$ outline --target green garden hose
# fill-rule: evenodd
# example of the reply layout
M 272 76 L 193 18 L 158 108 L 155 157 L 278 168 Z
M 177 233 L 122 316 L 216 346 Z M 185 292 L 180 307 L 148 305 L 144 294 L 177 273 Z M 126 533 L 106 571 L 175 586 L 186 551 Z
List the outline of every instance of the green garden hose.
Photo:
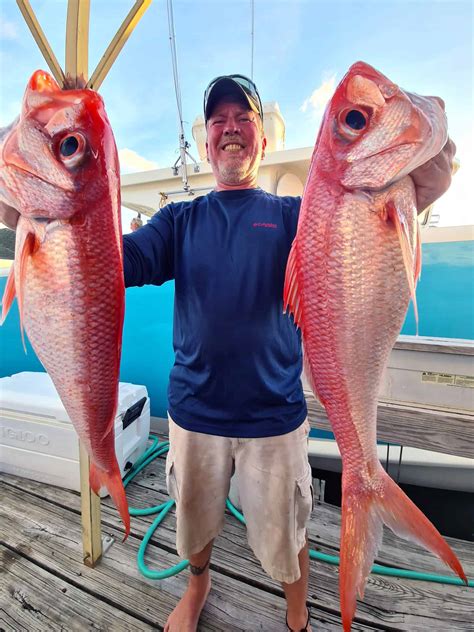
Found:
M 143 509 L 129 508 L 130 515 L 135 516 L 158 514 L 156 518 L 145 535 L 140 545 L 137 557 L 138 568 L 143 575 L 150 579 L 162 580 L 177 574 L 186 568 L 190 562 L 186 559 L 162 571 L 149 569 L 144 560 L 146 549 L 151 538 L 174 504 L 174 500 L 170 500 L 157 506 Z M 460 578 L 401 569 L 374 564 L 371 570 L 372 573 L 386 576 L 464 586 L 466 585 Z M 160 443 L 157 437 L 150 434 L 149 438 L 153 443 L 137 461 L 124 479 L 124 487 L 145 467 L 156 458 L 166 453 L 169 449 L 169 442 Z M 310 549 L 309 558 L 335 565 L 339 565 L 339 557 L 326 554 Z M 242 524 L 246 524 L 243 514 L 237 510 L 228 498 L 226 504 L 227 508 Z M 470 580 L 467 585 L 474 588 L 474 581 Z

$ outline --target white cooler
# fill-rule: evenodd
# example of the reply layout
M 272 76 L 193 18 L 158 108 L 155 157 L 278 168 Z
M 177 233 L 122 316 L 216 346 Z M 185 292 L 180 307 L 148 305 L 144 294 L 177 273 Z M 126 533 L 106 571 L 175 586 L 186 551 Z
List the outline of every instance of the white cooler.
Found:
M 39 372 L 22 372 L 9 377 L 0 378 L 0 471 L 73 490 L 80 491 L 79 454 L 78 437 L 48 374 Z M 115 446 L 118 463 L 123 477 L 145 450 L 150 428 L 150 405 L 146 387 L 127 383 L 119 383 L 119 400 L 115 424 Z

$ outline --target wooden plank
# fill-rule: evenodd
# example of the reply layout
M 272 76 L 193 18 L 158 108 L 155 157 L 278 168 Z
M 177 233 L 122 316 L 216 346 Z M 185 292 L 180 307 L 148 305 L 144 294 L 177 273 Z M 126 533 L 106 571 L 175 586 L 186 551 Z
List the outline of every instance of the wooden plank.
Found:
M 377 418 L 377 439 L 401 445 L 470 458 L 474 458 L 474 416 L 460 413 L 441 410 L 435 410 L 396 403 L 379 402 Z M 328 430 L 332 430 L 325 411 L 311 391 L 305 389 L 304 393 L 308 408 L 308 416 L 312 427 Z
M 118 55 L 151 2 L 151 0 L 137 0 L 121 25 L 93 73 L 86 86 L 97 91 L 105 78 Z
M 16 630 L 56 631 L 73 630 L 108 630 L 137 632 L 151 630 L 155 628 L 93 596 L 81 590 L 30 561 L 17 552 L 1 546 L 0 551 L 1 566 L 6 572 L 0 573 L 0 622 L 5 612 L 5 629 Z
M 369 579 L 364 603 L 359 604 L 357 614 L 359 623 L 369 625 L 370 620 L 376 625 L 383 623 L 401 630 L 426 630 L 432 624 L 429 620 L 434 611 L 440 622 L 450 617 L 459 624 L 457 629 L 463 630 L 469 617 L 470 606 L 463 588 L 398 580 L 373 576 Z M 280 587 L 265 575 L 246 544 L 245 531 L 235 520 L 229 518 L 223 533 L 216 542 L 213 558 L 213 567 L 259 586 L 269 586 L 273 591 L 282 593 Z M 338 594 L 338 574 L 336 568 L 319 562 L 312 562 L 310 580 L 310 602 L 318 613 L 321 608 L 339 613 Z M 147 470 L 139 485 L 132 484 L 127 490 L 131 506 L 149 506 L 165 499 L 162 492 L 164 484 L 163 465 L 155 461 Z M 398 539 L 393 549 L 388 556 L 395 564 L 408 567 L 404 555 L 406 548 L 415 550 L 416 555 L 427 559 L 424 570 L 449 574 L 440 562 L 417 547 Z M 171 515 L 153 539 L 160 545 L 174 550 L 174 516 Z M 120 527 L 120 521 L 111 503 L 106 499 L 103 508 L 104 524 Z M 310 523 L 310 537 L 325 552 L 337 552 L 327 548 L 323 539 L 313 532 L 321 529 L 317 521 Z M 151 523 L 151 517 L 132 521 L 132 533 L 142 535 Z M 69 507 L 73 506 L 71 492 L 56 489 L 55 500 L 61 499 Z M 328 546 L 337 546 L 339 536 L 338 527 L 334 530 Z M 450 611 L 449 602 L 456 610 L 455 615 Z M 154 560 L 152 547 L 150 561 Z M 416 556 L 413 563 L 416 569 Z
M 66 28 L 65 61 L 65 88 L 71 89 L 80 88 L 84 88 L 88 79 L 88 62 L 89 28 L 90 0 L 68 0 L 68 6 Z
M 139 574 L 135 561 L 140 541 L 132 534 L 125 544 L 116 544 L 110 548 L 96 569 L 89 569 L 80 563 L 80 534 L 75 514 L 71 511 L 4 485 L 3 502 L 0 508 L 0 526 L 9 547 L 14 548 L 19 554 L 63 580 L 70 583 L 98 599 L 106 600 L 108 604 L 155 627 L 164 625 L 169 614 L 185 590 L 187 579 L 186 572 L 162 582 L 147 581 Z M 284 619 L 285 607 L 283 598 L 229 576 L 213 571 L 213 588 L 202 616 L 200 630 L 211 632 L 235 632 L 258 629 L 279 632 L 285 631 Z M 176 555 L 156 546 L 150 546 L 149 564 L 163 568 L 179 561 Z M 340 629 L 340 618 L 334 613 L 319 612 L 312 620 L 315 627 L 319 629 L 322 620 L 330 622 L 324 629 L 335 631 Z M 123 529 L 109 528 L 111 535 L 120 541 Z M 366 631 L 375 629 L 361 624 L 353 629 Z
M 449 574 L 449 570 L 438 558 L 428 553 L 418 545 L 400 538 L 385 527 L 382 547 L 376 561 L 385 564 L 433 573 Z M 164 502 L 169 499 L 167 495 L 163 459 L 157 459 L 135 478 L 133 483 L 127 487 L 127 497 L 131 507 L 148 507 Z M 323 547 L 337 555 L 339 550 L 341 513 L 339 507 L 317 502 L 308 529 L 311 545 Z M 68 508 L 76 513 L 80 513 L 80 498 L 77 493 L 16 476 L 0 474 L 0 482 L 5 482 L 19 490 Z M 460 558 L 468 575 L 474 578 L 474 543 L 446 537 L 447 541 Z M 175 513 L 171 513 L 157 532 L 156 540 L 162 539 L 167 548 L 175 548 Z M 102 504 L 104 523 L 123 529 L 120 519 L 110 498 L 105 498 Z M 154 517 L 132 518 L 132 532 L 142 537 Z M 236 521 L 229 517 L 228 524 L 233 525 Z
M 82 527 L 83 563 L 92 568 L 96 565 L 102 554 L 101 525 L 101 517 L 100 498 L 93 491 L 90 487 L 89 479 L 90 465 L 90 458 L 82 442 L 80 442 L 80 450 L 79 454 L 80 470 L 81 502 L 81 523 Z
M 36 42 L 41 52 L 53 75 L 60 86 L 63 87 L 65 83 L 65 78 L 64 73 L 40 25 L 30 4 L 29 0 L 17 0 L 17 3 L 26 23 Z

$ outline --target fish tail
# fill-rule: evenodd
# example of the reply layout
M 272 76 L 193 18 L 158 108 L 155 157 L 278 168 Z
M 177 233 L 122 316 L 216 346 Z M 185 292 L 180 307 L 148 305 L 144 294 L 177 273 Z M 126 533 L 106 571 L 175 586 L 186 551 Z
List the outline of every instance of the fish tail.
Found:
M 467 579 L 463 569 L 455 554 L 436 528 L 383 469 L 380 465 L 375 475 L 368 484 L 349 475 L 343 477 L 342 523 L 341 532 L 340 587 L 341 611 L 344 632 L 349 632 L 356 607 L 356 595 L 363 599 L 365 583 L 382 540 L 383 524 L 389 526 L 394 533 L 406 539 L 414 541 L 442 559 L 467 584 Z
M 113 468 L 109 470 L 105 470 L 101 468 L 96 464 L 92 462 L 90 468 L 90 486 L 97 495 L 102 486 L 106 487 L 110 495 L 114 502 L 122 520 L 125 528 L 124 542 L 130 533 L 130 517 L 127 500 L 124 487 L 122 480 L 120 470 L 116 459 Z

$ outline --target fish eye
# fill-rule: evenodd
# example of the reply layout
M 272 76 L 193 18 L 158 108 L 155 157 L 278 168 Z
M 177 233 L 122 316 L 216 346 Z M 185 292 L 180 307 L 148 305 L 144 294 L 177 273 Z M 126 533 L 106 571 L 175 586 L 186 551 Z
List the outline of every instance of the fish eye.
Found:
M 345 122 L 351 129 L 356 130 L 360 130 L 364 129 L 367 123 L 366 117 L 361 111 L 357 110 L 350 110 L 345 117 Z
M 369 115 L 365 110 L 352 108 L 346 108 L 340 112 L 337 118 L 337 127 L 340 134 L 347 140 L 354 140 L 360 136 L 368 126 L 369 122 Z
M 68 134 L 62 138 L 59 144 L 58 151 L 60 159 L 66 167 L 75 167 L 81 162 L 85 155 L 87 146 L 84 136 L 78 132 Z
M 79 148 L 79 143 L 78 139 L 74 136 L 67 136 L 61 143 L 60 148 L 60 152 L 63 157 L 67 158 L 76 153 Z

